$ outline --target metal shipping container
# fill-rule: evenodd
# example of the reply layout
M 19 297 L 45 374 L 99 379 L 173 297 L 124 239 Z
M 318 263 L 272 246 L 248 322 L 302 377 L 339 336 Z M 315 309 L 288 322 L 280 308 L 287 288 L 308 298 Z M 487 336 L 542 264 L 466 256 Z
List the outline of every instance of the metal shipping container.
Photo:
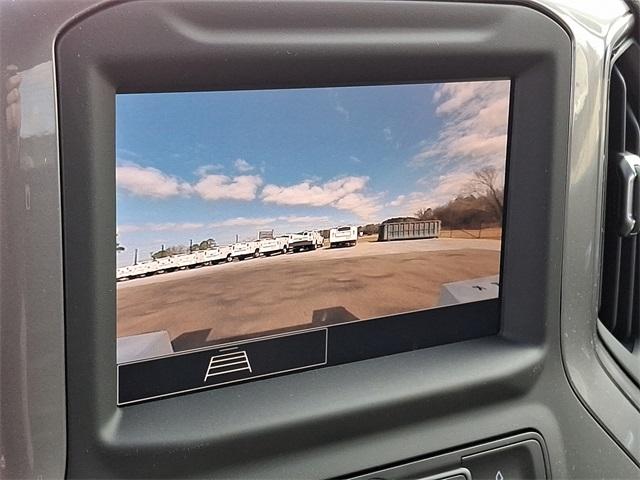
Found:
M 422 221 L 395 223 L 381 224 L 379 228 L 379 234 L 378 241 L 404 240 L 411 239 L 420 239 L 435 238 L 439 237 L 441 224 L 440 220 L 432 220 L 428 221 Z

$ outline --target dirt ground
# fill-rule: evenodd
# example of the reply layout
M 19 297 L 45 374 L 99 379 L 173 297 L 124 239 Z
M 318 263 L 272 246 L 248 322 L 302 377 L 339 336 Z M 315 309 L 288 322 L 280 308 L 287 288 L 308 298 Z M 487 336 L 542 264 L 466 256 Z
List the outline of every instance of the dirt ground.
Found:
M 369 318 L 433 307 L 437 305 L 441 284 L 497 274 L 499 270 L 500 242 L 495 240 L 453 238 L 380 243 L 360 242 L 353 248 L 330 249 L 254 259 L 118 283 L 118 337 L 167 329 L 176 351 L 200 347 L 224 340 L 235 339 L 258 333 L 269 333 Z

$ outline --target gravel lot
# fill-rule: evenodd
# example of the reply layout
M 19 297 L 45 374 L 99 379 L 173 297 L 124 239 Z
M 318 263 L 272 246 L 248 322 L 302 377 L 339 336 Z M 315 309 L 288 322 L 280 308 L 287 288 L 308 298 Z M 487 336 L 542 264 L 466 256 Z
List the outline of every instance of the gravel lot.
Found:
M 500 240 L 443 238 L 438 239 L 380 242 L 360 241 L 356 247 L 328 249 L 254 259 L 170 273 L 117 283 L 118 313 L 117 335 L 124 336 L 162 330 L 168 330 L 175 350 L 183 350 L 264 332 L 274 332 L 353 320 L 371 318 L 437 306 L 441 283 L 499 274 Z

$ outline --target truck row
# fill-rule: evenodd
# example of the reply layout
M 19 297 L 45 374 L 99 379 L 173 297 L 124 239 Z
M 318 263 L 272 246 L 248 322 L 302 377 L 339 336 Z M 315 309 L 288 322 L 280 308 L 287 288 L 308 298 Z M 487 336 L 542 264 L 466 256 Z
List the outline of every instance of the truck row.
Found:
M 243 242 L 238 242 L 231 245 L 213 247 L 208 249 L 185 254 L 172 255 L 118 268 L 116 272 L 116 279 L 120 281 L 201 266 L 205 266 L 245 259 L 250 257 L 257 258 L 261 256 L 268 257 L 277 254 L 295 253 L 305 250 L 315 250 L 324 246 L 324 237 L 317 231 L 306 231 L 301 233 L 283 235 L 272 239 L 265 239 Z M 341 227 L 330 231 L 329 242 L 330 247 L 345 245 L 355 245 L 357 241 L 357 227 Z

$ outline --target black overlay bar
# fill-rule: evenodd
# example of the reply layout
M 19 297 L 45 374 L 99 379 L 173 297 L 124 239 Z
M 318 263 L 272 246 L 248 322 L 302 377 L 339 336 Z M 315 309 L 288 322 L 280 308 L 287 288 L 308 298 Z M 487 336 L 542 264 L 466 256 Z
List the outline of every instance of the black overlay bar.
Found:
M 236 344 L 125 364 L 118 365 L 118 401 L 119 405 L 162 397 L 167 395 L 233 383 L 326 364 L 327 340 L 327 329 L 322 329 L 252 341 Z

